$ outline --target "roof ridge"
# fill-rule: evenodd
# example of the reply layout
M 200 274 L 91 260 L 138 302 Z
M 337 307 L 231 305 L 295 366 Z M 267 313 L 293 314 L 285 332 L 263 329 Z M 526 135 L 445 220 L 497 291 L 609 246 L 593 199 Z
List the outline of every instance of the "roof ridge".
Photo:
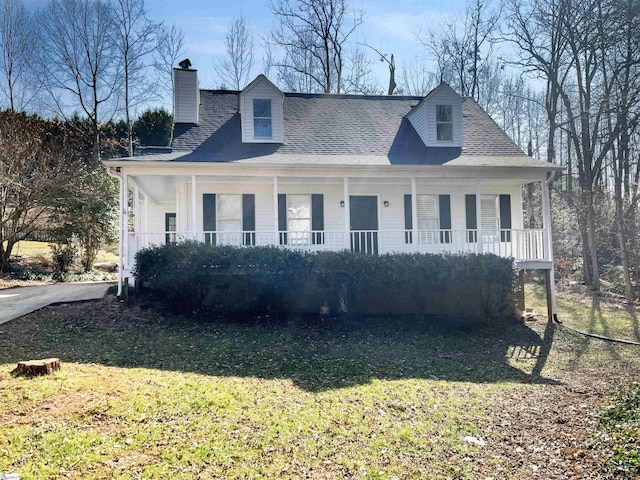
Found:
M 346 94 L 324 93 L 285 92 L 283 92 L 286 97 L 313 98 L 323 98 L 346 99 L 378 99 L 401 100 L 421 100 L 425 97 L 412 95 L 382 95 L 360 94 Z M 238 90 L 216 89 L 205 89 L 201 88 L 200 91 L 216 94 L 229 94 L 238 95 L 243 92 Z

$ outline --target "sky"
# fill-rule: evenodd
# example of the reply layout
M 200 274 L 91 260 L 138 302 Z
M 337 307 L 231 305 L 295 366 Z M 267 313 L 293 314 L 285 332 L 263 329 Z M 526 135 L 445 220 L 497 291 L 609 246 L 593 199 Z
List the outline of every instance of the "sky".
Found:
M 191 60 L 193 67 L 197 69 L 201 87 L 214 88 L 219 85 L 213 68 L 214 62 L 224 54 L 224 37 L 229 24 L 234 17 L 244 14 L 254 32 L 257 55 L 254 76 L 263 72 L 261 40 L 272 28 L 275 23 L 269 5 L 269 0 L 147 0 L 147 7 L 152 20 L 176 24 L 185 33 L 185 56 Z M 369 44 L 386 54 L 394 53 L 398 73 L 403 63 L 413 61 L 419 56 L 425 57 L 424 50 L 416 38 L 417 31 L 434 27 L 450 18 L 464 16 L 465 2 L 460 0 L 387 0 L 365 1 L 348 1 L 351 7 L 365 12 L 365 23 L 356 30 L 355 41 Z M 385 63 L 375 61 L 374 73 L 383 87 L 388 81 L 388 69 Z M 44 3 L 44 0 L 31 0 L 35 3 Z M 373 60 L 376 55 L 371 51 Z

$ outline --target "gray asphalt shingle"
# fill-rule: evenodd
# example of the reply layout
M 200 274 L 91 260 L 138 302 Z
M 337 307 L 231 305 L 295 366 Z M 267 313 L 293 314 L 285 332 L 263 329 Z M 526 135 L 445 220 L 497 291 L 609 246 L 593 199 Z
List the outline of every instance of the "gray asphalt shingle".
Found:
M 143 160 L 194 162 L 235 162 L 240 163 L 342 165 L 450 165 L 541 166 L 549 164 L 529 158 L 473 99 L 466 98 L 463 103 L 464 143 L 462 148 L 448 147 L 426 147 L 406 116 L 420 102 L 423 97 L 396 96 L 331 95 L 286 93 L 284 100 L 285 139 L 283 144 L 242 143 L 240 117 L 238 110 L 240 92 L 201 90 L 200 124 L 176 124 L 174 134 L 173 153 L 168 155 L 151 155 Z

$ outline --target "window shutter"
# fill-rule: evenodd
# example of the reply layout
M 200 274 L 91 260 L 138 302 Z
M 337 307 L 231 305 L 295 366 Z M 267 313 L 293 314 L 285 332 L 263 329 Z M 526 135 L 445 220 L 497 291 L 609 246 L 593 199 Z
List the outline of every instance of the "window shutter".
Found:
M 242 194 L 242 210 L 243 214 L 242 221 L 242 228 L 244 232 L 249 232 L 244 234 L 243 243 L 245 245 L 255 245 L 255 194 Z
M 287 207 L 286 194 L 278 194 L 278 230 L 286 233 L 280 233 L 280 244 L 284 245 L 287 244 L 287 236 L 286 232 L 287 228 Z
M 324 244 L 324 234 L 319 232 L 324 231 L 324 209 L 323 194 L 311 194 L 311 213 L 312 217 L 311 222 L 311 228 L 314 233 L 312 235 L 312 244 Z
M 203 194 L 203 232 L 216 232 L 216 194 Z M 205 243 L 210 244 L 215 244 L 215 233 L 205 233 Z
M 439 226 L 440 230 L 451 230 L 451 204 L 450 195 L 439 195 Z M 440 231 L 440 243 L 451 243 L 451 231 Z
M 413 221 L 412 214 L 412 195 L 404 195 L 404 204 L 405 226 L 405 243 L 409 244 L 412 243 L 412 238 L 413 232 L 407 230 L 412 230 L 413 226 L 412 219 Z
M 476 200 L 476 195 L 465 195 L 466 219 L 466 230 L 476 230 L 477 228 Z M 477 237 L 475 232 L 468 232 L 468 241 L 473 242 L 477 241 Z
M 500 218 L 501 240 L 503 242 L 511 242 L 511 231 L 512 226 L 511 211 L 511 199 L 509 194 L 499 195 L 500 211 Z

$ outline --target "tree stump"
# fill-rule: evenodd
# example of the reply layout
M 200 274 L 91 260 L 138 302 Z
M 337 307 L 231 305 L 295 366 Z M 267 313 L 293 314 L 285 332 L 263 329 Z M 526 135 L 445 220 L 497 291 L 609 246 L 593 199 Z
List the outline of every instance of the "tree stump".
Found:
M 48 359 L 24 361 L 18 363 L 14 372 L 16 375 L 31 376 L 50 374 L 59 369 L 60 369 L 60 360 L 57 358 L 48 358 Z

